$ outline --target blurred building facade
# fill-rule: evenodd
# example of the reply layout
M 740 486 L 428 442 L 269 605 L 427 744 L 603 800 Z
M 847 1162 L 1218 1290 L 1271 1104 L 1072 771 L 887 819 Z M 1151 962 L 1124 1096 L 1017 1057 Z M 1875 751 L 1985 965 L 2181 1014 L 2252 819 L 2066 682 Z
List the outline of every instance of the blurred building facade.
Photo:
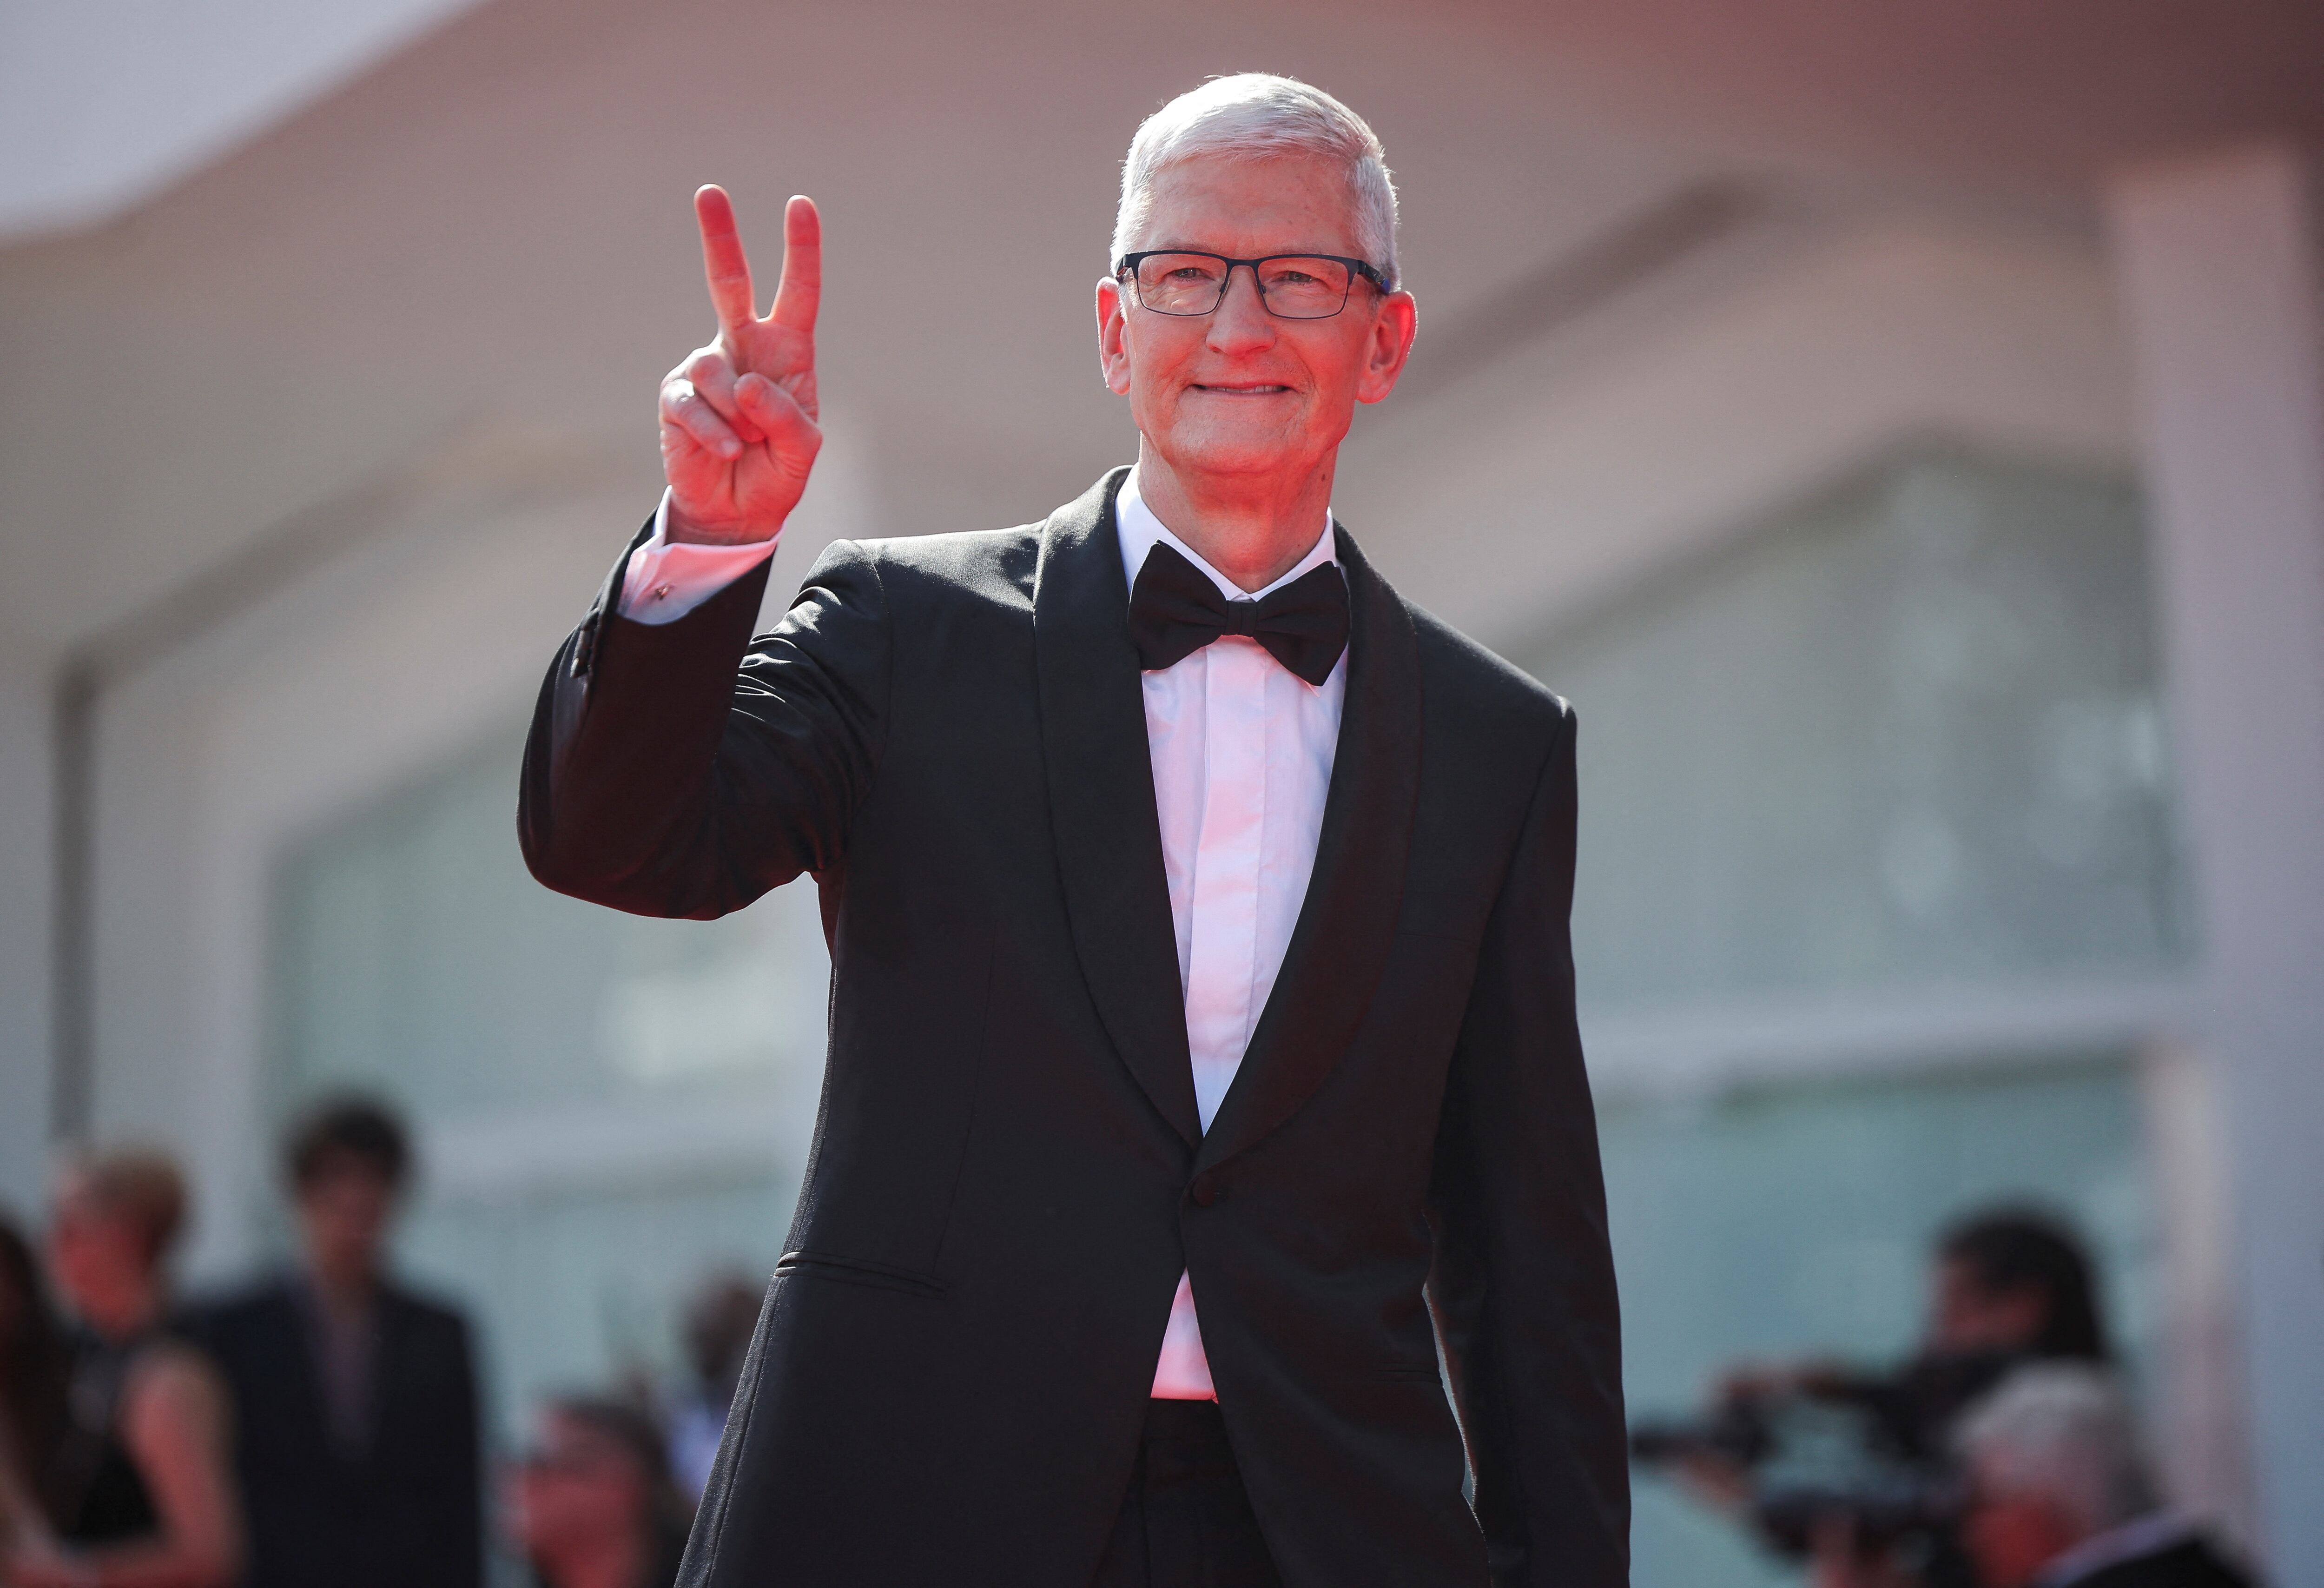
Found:
M 822 353 L 829 445 L 776 568 L 787 592 L 829 539 L 1023 522 L 1130 455 L 1128 419 L 1097 383 L 1088 324 L 1121 149 L 1142 114 L 1205 73 L 1263 66 L 1319 81 L 1373 119 L 1397 170 L 1423 334 L 1406 385 L 1351 439 L 1338 508 L 1392 581 L 1574 699 L 1584 728 L 1577 949 L 1625 1291 L 1633 1399 L 1667 1407 L 1734 1354 L 1907 1345 L 1929 1232 L 1969 1202 L 2036 1196 L 2089 1228 L 2175 1492 L 2264 1553 L 2279 1583 L 2324 1588 L 2324 483 L 2315 16 L 2304 6 L 1782 4 L 1131 10 L 487 0 L 128 208 L 0 247 L 0 869 L 15 906 L 0 923 L 0 1196 L 28 1208 L 52 1136 L 160 1135 L 187 1153 L 203 1194 L 197 1274 L 222 1275 L 277 1248 L 268 1140 L 286 1110 L 327 1085 L 383 1090 L 420 1122 L 425 1180 L 407 1263 L 480 1312 L 503 1427 L 533 1396 L 670 1353 L 674 1306 L 700 1272 L 779 1254 L 818 1094 L 825 963 L 813 899 L 793 887 L 721 923 L 641 922 L 549 896 L 523 875 L 512 829 L 516 752 L 540 668 L 658 488 L 650 392 L 706 326 L 686 198 L 704 180 L 729 185 L 770 285 L 781 197 L 815 193 L 831 239 Z M 1659 1586 L 1773 1580 L 1773 1568 L 1651 1486 L 1642 1492 L 1638 1580 Z

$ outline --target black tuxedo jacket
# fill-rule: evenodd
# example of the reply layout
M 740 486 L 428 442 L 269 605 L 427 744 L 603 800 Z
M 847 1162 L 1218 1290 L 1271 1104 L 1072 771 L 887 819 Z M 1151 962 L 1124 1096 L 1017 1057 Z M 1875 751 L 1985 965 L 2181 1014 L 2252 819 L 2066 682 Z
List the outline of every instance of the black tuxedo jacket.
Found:
M 2086 1575 L 2067 1580 L 2060 1588 L 2250 1588 L 2250 1579 L 2226 1560 L 2202 1537 L 2188 1537 L 2135 1557 L 2116 1562 Z
M 361 1456 L 344 1454 L 330 1438 L 318 1371 L 295 1279 L 272 1280 L 193 1313 L 187 1332 L 217 1362 L 232 1396 L 237 1473 L 249 1528 L 246 1588 L 478 1588 L 483 1566 L 477 1407 L 467 1329 L 458 1315 L 394 1288 L 382 1291 L 372 1387 L 372 1438 Z
M 1401 600 L 1341 533 L 1352 609 L 1346 705 L 1311 884 L 1274 992 L 1210 1132 L 1199 1130 L 1139 677 L 1112 508 L 1119 471 L 1038 526 L 832 547 L 774 632 L 751 641 L 764 567 L 672 624 L 648 627 L 615 616 L 621 566 L 547 679 L 526 753 L 519 824 L 532 872 L 551 888 L 644 915 L 713 918 L 806 871 L 816 875 L 834 966 L 826 1080 L 802 1198 L 768 1297 L 681 1581 L 690 1584 L 1084 1586 L 1122 1501 L 1176 1282 L 1190 1269 L 1211 1371 L 1256 1514 L 1290 1588 L 1487 1583 L 1609 1588 L 1626 1580 L 1628 1499 L 1616 1307 L 1591 1099 L 1575 1028 L 1568 928 L 1575 818 L 1572 719 L 1561 700 Z M 1462 1420 L 1439 1380 L 1440 1330 Z

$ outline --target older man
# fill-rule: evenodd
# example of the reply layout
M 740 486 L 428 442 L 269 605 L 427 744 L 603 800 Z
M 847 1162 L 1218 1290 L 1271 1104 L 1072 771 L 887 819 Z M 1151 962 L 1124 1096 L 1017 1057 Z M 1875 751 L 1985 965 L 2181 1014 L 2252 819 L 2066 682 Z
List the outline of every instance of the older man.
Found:
M 2047 1362 L 2021 1369 L 1965 1416 L 1956 1441 L 1972 1490 L 1962 1536 L 1986 1588 L 2249 1588 L 2248 1579 L 2221 1556 L 2192 1521 L 2161 1506 L 2140 1453 L 2134 1420 L 2117 1383 L 2105 1371 L 2085 1363 Z
M 750 638 L 771 549 L 816 457 L 816 211 L 794 198 L 772 315 L 761 319 L 724 194 L 696 196 L 718 337 L 677 366 L 661 394 L 667 495 L 550 670 L 527 752 L 520 826 L 534 873 L 558 890 L 642 914 L 715 917 L 807 871 L 819 882 L 835 966 L 827 1076 L 807 1184 L 764 1308 L 682 1579 L 691 1584 L 1258 1585 L 1618 1584 L 1627 1574 L 1618 1319 L 1591 1102 L 1575 1029 L 1567 925 L 1574 853 L 1573 720 L 1562 701 L 1400 599 L 1329 512 L 1336 456 L 1356 403 L 1387 398 L 1413 345 L 1415 303 L 1397 285 L 1394 195 L 1378 140 L 1347 107 L 1303 83 L 1255 74 L 1211 81 L 1149 118 L 1130 146 L 1108 274 L 1096 287 L 1100 365 L 1139 429 L 1138 457 L 1037 525 L 831 548 L 772 633 Z M 952 263 L 929 291 L 981 292 L 974 260 Z

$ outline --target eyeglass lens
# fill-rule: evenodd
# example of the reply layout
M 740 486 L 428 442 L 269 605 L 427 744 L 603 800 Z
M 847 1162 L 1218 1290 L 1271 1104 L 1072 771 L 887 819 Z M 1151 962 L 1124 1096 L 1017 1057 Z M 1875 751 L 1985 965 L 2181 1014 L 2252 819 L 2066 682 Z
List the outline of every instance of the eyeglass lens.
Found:
M 1224 259 L 1204 254 L 1152 254 L 1139 261 L 1134 272 L 1139 302 L 1148 310 L 1170 315 L 1198 316 L 1211 314 L 1222 300 L 1230 282 L 1231 268 Z M 1265 308 L 1278 317 L 1291 319 L 1325 319 L 1341 312 L 1350 294 L 1353 272 L 1343 263 L 1325 257 L 1286 256 L 1263 260 L 1254 270 Z

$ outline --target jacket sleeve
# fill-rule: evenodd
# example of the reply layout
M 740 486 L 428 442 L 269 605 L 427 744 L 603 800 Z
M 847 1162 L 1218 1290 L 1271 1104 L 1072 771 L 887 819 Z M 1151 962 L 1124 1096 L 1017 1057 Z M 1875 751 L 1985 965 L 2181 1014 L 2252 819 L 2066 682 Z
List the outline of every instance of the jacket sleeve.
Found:
M 1576 811 L 1573 717 L 1562 709 L 1519 843 L 1489 921 L 1448 1079 L 1431 1192 L 1439 1245 L 1431 1285 L 1474 1468 L 1476 1511 L 1486 1535 L 1495 1588 L 1618 1588 L 1628 1582 L 1628 1475 L 1620 1377 L 1619 1322 L 1593 1112 L 1576 1022 L 1570 932 Z
M 844 540 L 825 550 L 779 624 L 753 642 L 750 636 L 768 574 L 763 563 L 673 623 L 648 626 L 617 615 L 626 552 L 585 621 L 563 644 L 543 685 L 526 745 L 518 809 L 521 843 L 532 874 L 555 891 L 642 915 L 708 919 L 737 909 L 803 872 L 829 872 L 843 863 L 851 820 L 869 789 L 878 761 L 890 667 L 889 616 L 874 558 Z

